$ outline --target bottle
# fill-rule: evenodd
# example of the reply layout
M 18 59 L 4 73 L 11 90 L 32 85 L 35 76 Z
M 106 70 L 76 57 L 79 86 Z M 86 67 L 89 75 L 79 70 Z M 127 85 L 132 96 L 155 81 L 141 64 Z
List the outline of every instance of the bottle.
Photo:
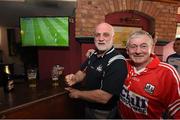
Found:
M 13 90 L 14 88 L 14 80 L 12 79 L 12 75 L 10 70 L 9 65 L 5 65 L 4 67 L 3 76 L 3 82 L 4 90 L 5 92 L 9 92 Z

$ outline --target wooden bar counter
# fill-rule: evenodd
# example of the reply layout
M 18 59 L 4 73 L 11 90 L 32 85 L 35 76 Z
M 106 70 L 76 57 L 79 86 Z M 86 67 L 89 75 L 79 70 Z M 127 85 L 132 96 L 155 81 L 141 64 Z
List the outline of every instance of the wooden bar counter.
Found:
M 52 86 L 51 82 L 47 82 L 47 79 L 46 82 L 38 83 L 37 87 L 35 88 L 30 88 L 27 83 L 26 81 L 22 82 L 19 82 L 15 83 L 15 87 L 13 91 L 9 93 L 4 93 L 3 89 L 1 86 L 0 93 L 0 118 L 9 118 L 7 119 L 14 118 L 19 118 L 23 119 L 27 118 L 31 119 L 35 118 L 39 119 L 40 118 L 44 119 L 51 118 L 69 118 L 67 119 L 74 118 L 82 118 L 83 116 L 83 108 L 82 101 L 70 99 L 67 93 L 64 89 L 64 85 L 60 83 L 60 86 L 54 87 Z

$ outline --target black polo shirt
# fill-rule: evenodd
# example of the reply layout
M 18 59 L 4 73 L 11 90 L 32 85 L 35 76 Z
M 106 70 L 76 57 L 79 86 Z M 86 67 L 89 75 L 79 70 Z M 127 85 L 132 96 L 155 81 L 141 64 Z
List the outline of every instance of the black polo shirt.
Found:
M 123 85 L 125 79 L 127 75 L 127 70 L 126 61 L 123 59 L 118 59 L 114 60 L 111 64 L 107 66 L 108 62 L 109 61 L 115 56 L 120 54 L 113 48 L 112 48 L 103 55 L 105 56 L 102 56 L 98 57 L 98 53 L 97 51 L 92 54 L 85 62 L 81 67 L 82 72 L 84 70 L 86 71 L 85 84 L 85 89 L 88 90 L 92 90 L 101 89 L 113 95 L 112 99 L 106 104 L 95 103 L 87 102 L 87 105 L 91 108 L 105 110 L 109 110 L 116 106 L 117 100 L 119 100 L 119 95 Z

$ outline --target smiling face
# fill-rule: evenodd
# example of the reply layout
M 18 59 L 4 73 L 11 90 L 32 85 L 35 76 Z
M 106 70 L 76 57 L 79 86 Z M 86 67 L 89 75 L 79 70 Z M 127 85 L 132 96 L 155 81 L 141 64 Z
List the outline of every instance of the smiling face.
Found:
M 95 36 L 94 43 L 95 41 L 95 46 L 96 46 L 98 50 L 103 52 L 109 50 L 113 45 L 113 41 L 114 31 L 112 26 L 106 23 L 102 23 L 100 24 L 96 27 Z
M 153 44 L 153 40 L 150 36 L 145 33 L 141 32 L 143 33 L 137 34 L 135 34 L 129 37 L 131 38 L 128 39 L 127 46 L 127 52 L 129 56 L 134 63 L 136 67 L 143 68 L 151 61 L 151 56 L 150 58 L 151 53 L 153 53 L 154 46 Z

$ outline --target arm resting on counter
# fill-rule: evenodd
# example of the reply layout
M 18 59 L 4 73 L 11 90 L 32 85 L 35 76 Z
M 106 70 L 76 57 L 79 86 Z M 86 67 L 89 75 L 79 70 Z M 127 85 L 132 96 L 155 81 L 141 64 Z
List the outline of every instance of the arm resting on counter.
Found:
M 105 104 L 111 99 L 112 96 L 113 95 L 105 91 L 99 89 L 95 90 L 86 91 L 82 91 L 69 87 L 64 89 L 66 89 L 66 90 L 70 92 L 69 95 L 71 98 L 78 98 L 86 100 L 91 102 L 95 102 Z

